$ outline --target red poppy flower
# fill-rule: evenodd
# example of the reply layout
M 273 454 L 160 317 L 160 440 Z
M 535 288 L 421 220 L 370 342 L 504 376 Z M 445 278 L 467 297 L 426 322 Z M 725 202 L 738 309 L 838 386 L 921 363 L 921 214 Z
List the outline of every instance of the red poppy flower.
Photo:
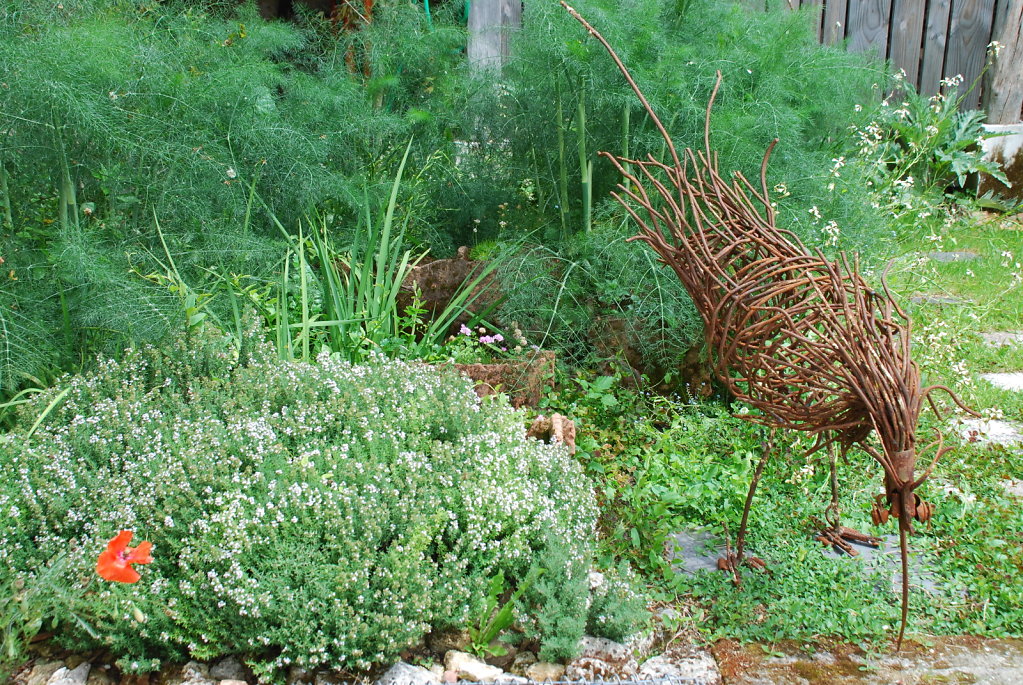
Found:
M 125 583 L 135 583 L 140 579 L 140 575 L 132 568 L 131 564 L 148 564 L 154 561 L 150 553 L 152 544 L 147 541 L 142 542 L 136 549 L 127 547 L 133 536 L 133 531 L 122 530 L 117 536 L 108 542 L 106 550 L 99 555 L 96 569 L 98 574 L 106 580 Z

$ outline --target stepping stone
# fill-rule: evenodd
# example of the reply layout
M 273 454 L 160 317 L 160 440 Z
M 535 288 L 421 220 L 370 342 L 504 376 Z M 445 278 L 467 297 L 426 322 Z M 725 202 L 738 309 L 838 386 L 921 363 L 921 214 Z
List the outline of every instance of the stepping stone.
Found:
M 961 305 L 967 304 L 967 301 L 957 297 L 937 295 L 916 295 L 909 298 L 909 301 L 914 304 Z
M 859 556 L 852 557 L 829 546 L 825 550 L 825 555 L 864 564 L 865 571 L 874 572 L 881 572 L 890 578 L 891 591 L 901 595 L 902 588 L 901 559 L 898 534 L 890 533 L 882 536 L 882 542 L 877 548 L 852 542 L 852 546 L 859 552 Z M 912 549 L 912 538 L 910 538 L 909 568 L 911 589 L 921 588 L 930 594 L 938 593 L 939 589 L 934 572 L 927 560 Z
M 703 570 L 718 571 L 717 560 L 725 555 L 725 546 L 721 540 L 708 531 L 700 529 L 691 529 L 670 535 L 665 544 L 665 551 L 667 558 L 675 571 L 691 574 Z
M 999 484 L 1006 493 L 1007 495 L 1021 499 L 1023 499 L 1023 480 L 1017 479 L 1008 479 L 999 481 Z
M 993 385 L 1006 390 L 1015 391 L 1023 391 L 1023 372 L 1016 372 L 1012 373 L 990 373 L 980 374 L 980 377 L 986 380 Z
M 943 251 L 941 252 L 933 252 L 927 253 L 924 255 L 933 261 L 943 263 L 948 263 L 974 260 L 979 258 L 979 254 L 969 251 Z
M 980 334 L 983 340 L 990 345 L 994 347 L 1010 346 L 1015 345 L 1023 345 L 1023 331 L 998 331 L 994 332 L 988 332 Z
M 962 420 L 959 431 L 964 441 L 983 444 L 1006 445 L 1012 445 L 1023 443 L 1023 426 L 1017 423 L 1003 420 L 990 420 L 969 418 Z

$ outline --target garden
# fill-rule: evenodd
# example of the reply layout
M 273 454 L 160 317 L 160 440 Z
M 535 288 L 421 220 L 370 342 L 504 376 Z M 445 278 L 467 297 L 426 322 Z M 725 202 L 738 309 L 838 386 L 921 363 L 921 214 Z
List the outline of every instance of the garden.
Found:
M 25 683 L 290 682 L 430 682 L 676 677 L 669 656 L 752 649 L 768 659 L 787 651 L 853 653 L 867 675 L 883 655 L 960 640 L 1015 645 L 1023 635 L 1023 313 L 1023 210 L 1017 200 L 977 189 L 977 175 L 1006 180 L 1000 165 L 984 156 L 984 113 L 960 105 L 980 83 L 949 77 L 928 97 L 882 60 L 818 43 L 807 11 L 761 10 L 710 0 L 581 0 L 573 4 L 627 65 L 636 93 L 601 43 L 555 1 L 527 0 L 502 68 L 481 68 L 466 60 L 467 3 L 378 0 L 350 17 L 295 4 L 291 17 L 267 19 L 255 4 L 210 0 L 10 0 L 0 23 L 0 675 Z M 722 371 L 705 308 L 652 240 L 632 240 L 646 220 L 670 238 L 672 194 L 643 160 L 672 164 L 672 147 L 705 150 L 727 183 L 746 184 L 785 241 L 845 270 L 851 300 L 893 302 L 879 326 L 903 331 L 921 387 L 946 386 L 918 406 L 909 438 L 920 450 L 905 620 L 898 569 L 900 517 L 878 430 L 849 439 L 833 460 L 813 430 L 774 430 L 774 415 L 736 391 L 770 372 Z M 842 525 L 882 539 L 894 556 L 837 553 L 817 535 L 840 512 Z M 700 226 L 727 222 L 693 204 L 679 213 Z M 744 532 L 748 565 L 732 554 Z M 940 435 L 934 467 L 923 447 Z

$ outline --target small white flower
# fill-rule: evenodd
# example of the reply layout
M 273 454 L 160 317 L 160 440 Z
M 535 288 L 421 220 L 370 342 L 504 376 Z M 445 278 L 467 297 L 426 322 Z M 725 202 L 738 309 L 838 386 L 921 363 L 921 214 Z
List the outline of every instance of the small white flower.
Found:
M 232 167 L 228 167 L 226 171 L 226 176 L 227 174 L 228 178 L 233 179 L 237 177 L 237 173 Z

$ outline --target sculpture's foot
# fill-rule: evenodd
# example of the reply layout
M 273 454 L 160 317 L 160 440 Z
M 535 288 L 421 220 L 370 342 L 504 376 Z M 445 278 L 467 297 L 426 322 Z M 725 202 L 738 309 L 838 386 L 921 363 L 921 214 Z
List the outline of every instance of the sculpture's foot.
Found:
M 858 556 L 859 552 L 849 543 L 854 543 L 877 548 L 883 540 L 878 537 L 869 535 L 844 526 L 821 526 L 819 522 L 815 522 L 821 527 L 814 539 L 825 545 L 829 545 L 853 557 Z
M 740 568 L 743 563 L 755 569 L 762 570 L 766 570 L 767 566 L 766 562 L 758 557 L 751 555 L 746 555 L 741 559 L 737 558 L 735 554 L 730 553 L 725 556 L 718 559 L 717 566 L 719 570 L 732 573 L 734 582 L 736 586 L 741 585 L 741 573 Z

